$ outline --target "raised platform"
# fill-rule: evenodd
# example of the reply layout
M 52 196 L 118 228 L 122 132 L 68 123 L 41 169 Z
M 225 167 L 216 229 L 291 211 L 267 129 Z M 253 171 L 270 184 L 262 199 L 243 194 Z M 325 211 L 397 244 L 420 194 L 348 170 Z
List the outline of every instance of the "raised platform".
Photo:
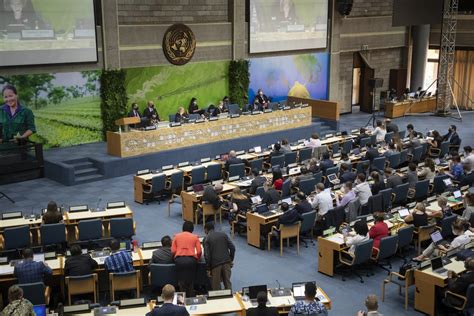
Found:
M 285 138 L 292 142 L 302 138 L 309 138 L 312 132 L 317 132 L 323 135 L 332 132 L 335 128 L 326 126 L 324 122 L 318 121 L 308 126 L 296 128 L 290 130 L 280 131 L 205 144 L 164 151 L 132 157 L 120 158 L 107 154 L 107 144 L 103 142 L 87 144 L 64 148 L 50 149 L 44 153 L 45 176 L 56 181 L 68 186 L 112 178 L 135 173 L 138 169 L 155 169 L 163 165 L 176 164 L 182 161 L 195 161 L 205 157 L 211 157 L 232 150 L 247 150 L 255 146 L 268 146 L 278 140 Z

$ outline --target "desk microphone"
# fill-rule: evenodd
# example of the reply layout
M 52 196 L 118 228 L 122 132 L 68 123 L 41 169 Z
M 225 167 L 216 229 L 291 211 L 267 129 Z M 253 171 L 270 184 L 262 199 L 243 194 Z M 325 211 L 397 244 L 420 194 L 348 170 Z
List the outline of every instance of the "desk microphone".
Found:
M 99 205 L 102 199 L 100 198 L 99 197 L 96 207 L 96 211 L 100 211 Z
M 278 280 L 276 280 L 276 281 L 278 285 L 278 289 L 281 289 L 281 286 Z

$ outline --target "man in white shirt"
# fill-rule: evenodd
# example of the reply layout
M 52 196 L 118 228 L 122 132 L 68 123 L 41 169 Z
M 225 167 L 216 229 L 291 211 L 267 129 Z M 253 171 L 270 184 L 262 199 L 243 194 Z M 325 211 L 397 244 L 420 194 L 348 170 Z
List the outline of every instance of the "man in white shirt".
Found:
M 318 209 L 318 218 L 320 218 L 324 216 L 329 210 L 333 208 L 333 200 L 329 190 L 325 192 L 325 188 L 323 183 L 318 183 L 315 188 L 317 193 L 315 197 L 310 200 L 310 202 L 313 208 Z
M 361 173 L 360 172 L 357 176 L 356 181 L 356 185 L 354 189 L 353 190 L 359 200 L 361 205 L 365 205 L 368 201 L 369 197 L 373 195 L 372 194 L 370 186 L 365 180 L 366 180 L 366 178 L 365 174 Z
M 472 147 L 470 146 L 466 146 L 463 148 L 465 153 L 464 157 L 463 164 L 469 164 L 470 166 L 470 170 L 474 170 L 474 154 L 472 151 Z
M 310 138 L 309 142 L 306 143 L 306 147 L 313 148 L 313 149 L 321 146 L 321 140 L 319 139 L 319 135 L 317 133 L 313 133 Z

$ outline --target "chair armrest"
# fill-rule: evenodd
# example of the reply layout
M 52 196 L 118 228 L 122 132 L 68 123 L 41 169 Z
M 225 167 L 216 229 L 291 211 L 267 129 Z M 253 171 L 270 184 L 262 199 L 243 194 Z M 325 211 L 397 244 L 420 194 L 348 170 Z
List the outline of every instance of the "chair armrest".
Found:
M 147 194 L 151 193 L 152 189 L 152 185 L 150 184 L 143 184 L 143 192 Z
M 188 175 L 186 175 L 185 177 L 184 175 L 185 183 L 189 184 L 192 183 L 192 176 Z
M 389 276 L 391 280 L 392 275 L 393 276 L 395 276 L 401 279 L 405 279 L 406 277 L 402 275 L 397 272 L 395 272 L 391 271 Z
M 339 250 L 339 261 L 344 264 L 347 265 L 352 265 L 354 261 L 355 258 L 352 253 L 349 252 L 345 250 L 341 250 L 340 252 Z M 346 254 L 350 256 L 352 259 L 351 263 L 350 264 L 343 259 L 342 258 L 342 254 Z
M 394 199 L 395 201 L 396 195 L 395 193 L 391 193 L 391 200 L 393 203 Z
M 247 175 L 250 175 L 251 171 L 251 168 L 249 167 L 245 167 L 245 171 Z
M 78 240 L 79 238 L 79 230 L 77 225 L 74 227 L 75 231 L 75 240 Z
M 224 174 L 226 179 L 230 178 L 229 177 L 229 173 L 230 175 L 229 171 L 224 170 Z
M 270 234 L 274 232 L 274 231 L 278 231 L 279 233 L 280 229 L 273 225 L 271 228 L 271 231 L 268 233 Z
M 445 298 L 448 298 L 448 296 L 452 296 L 463 301 L 462 305 L 460 306 L 452 306 L 456 308 L 456 309 L 463 310 L 467 302 L 467 298 L 464 296 L 450 291 L 446 291 L 445 296 Z
M 148 272 L 148 284 L 152 284 L 151 281 L 151 272 Z
M 380 252 L 379 248 L 374 247 L 371 249 L 375 250 L 376 254 L 375 253 L 375 257 L 372 253 L 371 258 L 372 260 L 377 261 L 378 259 L 379 254 Z
M 171 187 L 171 181 L 170 180 L 166 180 L 165 183 L 165 188 L 169 190 Z

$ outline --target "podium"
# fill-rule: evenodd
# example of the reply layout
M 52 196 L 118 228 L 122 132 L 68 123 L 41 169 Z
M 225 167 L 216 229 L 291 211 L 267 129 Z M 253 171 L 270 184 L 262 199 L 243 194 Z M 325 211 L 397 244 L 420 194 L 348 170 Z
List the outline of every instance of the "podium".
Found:
M 124 128 L 124 132 L 129 131 L 129 125 L 135 124 L 139 124 L 141 121 L 140 117 L 125 117 L 123 118 L 118 119 L 115 121 L 115 125 L 119 126 L 119 133 L 123 132 L 122 131 L 122 125 Z

